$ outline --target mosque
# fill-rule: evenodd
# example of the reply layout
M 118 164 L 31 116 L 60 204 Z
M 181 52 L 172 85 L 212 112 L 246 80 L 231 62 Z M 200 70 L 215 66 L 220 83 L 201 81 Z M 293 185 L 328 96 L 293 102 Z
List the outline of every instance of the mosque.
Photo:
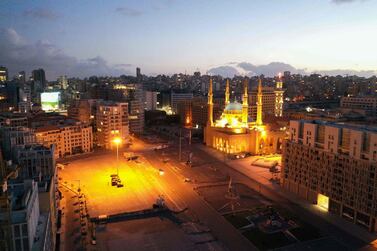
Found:
M 285 131 L 271 124 L 264 124 L 262 120 L 262 83 L 260 78 L 258 82 L 257 105 L 257 115 L 255 121 L 250 121 L 248 114 L 248 83 L 246 79 L 244 81 L 244 88 L 242 100 L 242 104 L 236 101 L 230 103 L 230 94 L 229 79 L 226 83 L 225 98 L 225 108 L 221 116 L 218 120 L 214 121 L 213 116 L 213 86 L 212 79 L 210 79 L 208 97 L 208 116 L 207 125 L 204 131 L 204 142 L 206 145 L 227 153 L 232 154 L 247 152 L 256 155 L 261 155 L 281 153 L 282 143 L 285 136 Z M 281 85 L 280 81 L 278 84 Z

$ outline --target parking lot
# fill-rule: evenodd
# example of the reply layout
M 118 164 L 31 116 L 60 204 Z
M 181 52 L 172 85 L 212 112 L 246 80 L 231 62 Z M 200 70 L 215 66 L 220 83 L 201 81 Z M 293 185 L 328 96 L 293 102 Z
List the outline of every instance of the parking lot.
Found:
M 61 182 L 77 190 L 80 185 L 81 192 L 86 195 L 89 214 L 93 217 L 105 214 L 112 214 L 127 211 L 135 211 L 151 207 L 160 194 L 164 194 L 165 185 L 163 181 L 163 175 L 160 174 L 159 170 L 151 166 L 144 158 L 140 157 L 136 160 L 128 161 L 124 158 L 120 156 L 118 164 L 115 152 L 109 152 L 98 156 L 94 155 L 93 156 L 73 161 L 66 165 L 63 170 L 59 170 L 59 175 L 62 179 Z M 117 173 L 117 165 L 118 167 L 119 177 L 124 187 L 111 186 L 111 175 Z M 166 198 L 168 205 L 170 200 Z

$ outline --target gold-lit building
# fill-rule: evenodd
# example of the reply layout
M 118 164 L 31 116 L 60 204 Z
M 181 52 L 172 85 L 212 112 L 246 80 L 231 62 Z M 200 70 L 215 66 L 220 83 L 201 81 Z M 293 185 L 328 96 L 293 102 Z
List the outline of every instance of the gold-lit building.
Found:
M 230 102 L 230 95 L 229 80 L 226 84 L 225 97 L 225 108 L 219 120 L 214 121 L 213 116 L 213 85 L 211 79 L 209 84 L 208 103 L 208 116 L 207 125 L 204 132 L 204 142 L 209 146 L 230 154 L 242 152 L 248 152 L 252 154 L 262 154 L 280 153 L 282 144 L 286 132 L 280 128 L 275 127 L 271 124 L 264 124 L 262 118 L 262 84 L 260 79 L 258 84 L 257 105 L 257 115 L 255 121 L 250 121 L 248 113 L 249 108 L 248 99 L 248 83 L 246 78 L 244 82 L 244 90 L 242 99 L 242 103 L 236 102 Z

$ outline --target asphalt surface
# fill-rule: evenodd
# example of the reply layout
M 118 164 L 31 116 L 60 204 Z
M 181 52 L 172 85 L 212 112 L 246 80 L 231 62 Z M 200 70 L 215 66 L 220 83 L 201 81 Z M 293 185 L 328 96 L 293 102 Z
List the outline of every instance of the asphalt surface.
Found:
M 181 174 L 181 167 L 169 162 L 164 162 L 158 151 L 153 150 L 154 146 L 148 145 L 140 141 L 135 140 L 131 149 L 126 150 L 131 151 L 140 156 L 137 161 L 126 161 L 120 154 L 124 151 L 120 151 L 119 161 L 117 161 L 115 152 L 105 152 L 90 154 L 66 161 L 68 164 L 59 174 L 62 178 L 62 182 L 66 182 L 75 189 L 79 187 L 86 196 L 90 217 L 107 214 L 132 211 L 150 208 L 159 195 L 163 195 L 169 208 L 179 211 L 188 208 L 194 217 L 201 223 L 207 225 L 215 238 L 225 245 L 228 250 L 257 250 L 254 246 L 214 209 L 197 194 L 194 190 L 194 185 L 183 181 L 185 176 Z M 110 185 L 110 175 L 117 172 L 116 167 L 118 167 L 119 175 L 124 184 L 124 188 L 117 188 Z M 164 174 L 160 175 L 159 169 L 164 170 Z M 71 226 L 65 231 L 70 231 Z

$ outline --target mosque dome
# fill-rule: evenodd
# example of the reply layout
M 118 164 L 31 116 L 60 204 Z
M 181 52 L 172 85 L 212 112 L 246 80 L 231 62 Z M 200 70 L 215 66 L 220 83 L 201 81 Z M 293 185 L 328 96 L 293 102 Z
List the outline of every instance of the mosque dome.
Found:
M 226 105 L 225 110 L 226 111 L 242 111 L 242 104 L 241 104 L 236 101 L 237 102 L 233 102 Z

